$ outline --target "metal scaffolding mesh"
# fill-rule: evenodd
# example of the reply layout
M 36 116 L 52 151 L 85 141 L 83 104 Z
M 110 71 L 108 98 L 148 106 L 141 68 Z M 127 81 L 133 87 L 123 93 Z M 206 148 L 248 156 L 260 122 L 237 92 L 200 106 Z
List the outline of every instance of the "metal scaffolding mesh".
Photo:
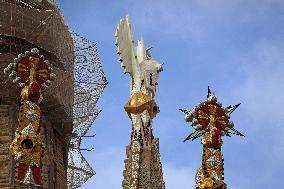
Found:
M 85 136 L 94 121 L 100 112 L 97 107 L 97 102 L 107 84 L 107 81 L 100 62 L 97 49 L 96 44 L 80 36 L 74 32 L 69 32 L 68 28 L 64 22 L 60 12 L 52 0 L 0 0 L 0 67 L 1 69 L 20 53 L 24 53 L 32 48 L 38 48 L 45 58 L 49 60 L 57 77 L 50 88 L 44 91 L 44 99 L 42 103 L 42 111 L 48 115 L 55 122 L 59 120 L 73 123 L 73 130 L 70 139 L 67 176 L 68 182 L 68 188 L 78 188 L 92 176 L 94 172 L 84 157 L 82 156 L 80 147 L 82 138 Z M 0 79 L 1 85 L 5 86 L 5 82 L 4 74 L 0 74 Z
M 97 49 L 96 44 L 86 39 L 81 37 L 77 33 L 72 32 L 72 37 L 74 41 L 75 57 L 74 72 L 74 93 L 73 120 L 74 127 L 70 143 L 70 147 L 68 161 L 68 188 L 78 188 L 91 177 L 95 174 L 91 167 L 82 155 L 80 147 L 81 143 L 82 137 L 84 137 L 94 121 L 98 115 L 100 111 L 96 106 L 97 102 L 103 91 L 107 83 L 99 58 Z
M 51 5 L 55 5 L 55 1 L 53 0 L 1 0 L 6 2 L 9 3 L 15 4 L 17 5 L 25 8 L 36 9 L 44 9 L 42 10 L 52 7 Z
M 0 0 L 0 35 L 10 36 L 25 40 L 43 50 L 47 52 L 45 54 L 51 53 L 56 57 L 48 57 L 53 64 L 57 67 L 61 69 L 68 70 L 73 70 L 73 53 L 69 53 L 73 51 L 73 46 L 72 39 L 69 32 L 67 27 L 57 7 L 53 6 L 47 3 L 43 4 L 37 3 L 40 1 L 32 0 L 28 1 L 10 0 Z M 40 9 L 34 8 L 27 8 L 18 2 L 26 2 L 25 5 L 29 5 L 34 6 L 35 2 L 37 2 L 36 5 L 40 6 Z M 47 1 L 42 0 L 43 3 Z

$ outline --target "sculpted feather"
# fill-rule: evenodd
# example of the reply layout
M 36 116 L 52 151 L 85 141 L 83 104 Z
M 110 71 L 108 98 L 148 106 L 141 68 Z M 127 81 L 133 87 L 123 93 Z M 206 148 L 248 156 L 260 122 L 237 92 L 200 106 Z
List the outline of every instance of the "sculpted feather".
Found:
M 136 64 L 135 53 L 133 37 L 131 30 L 130 20 L 128 16 L 127 16 L 123 19 L 121 19 L 119 24 L 116 30 L 115 36 L 116 38 L 117 54 L 119 55 L 121 63 L 122 68 L 123 66 L 124 72 L 125 73 L 133 74 L 132 68 L 134 66 L 131 64 Z

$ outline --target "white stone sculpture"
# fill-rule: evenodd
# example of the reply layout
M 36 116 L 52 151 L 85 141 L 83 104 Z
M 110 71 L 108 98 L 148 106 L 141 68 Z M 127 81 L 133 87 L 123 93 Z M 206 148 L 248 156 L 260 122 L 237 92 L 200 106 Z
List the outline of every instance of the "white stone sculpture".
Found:
M 140 39 L 136 48 L 135 49 L 133 37 L 131 30 L 130 20 L 128 16 L 126 16 L 125 19 L 121 19 L 115 35 L 116 39 L 117 52 L 120 57 L 121 65 L 124 69 L 124 73 L 129 73 L 132 78 L 131 81 L 131 94 L 134 94 L 139 91 L 143 91 L 143 87 L 146 87 L 147 91 L 154 97 L 156 90 L 158 84 L 159 74 L 163 69 L 163 65 L 159 63 L 151 56 L 150 51 L 151 47 L 149 48 L 145 48 L 143 38 Z

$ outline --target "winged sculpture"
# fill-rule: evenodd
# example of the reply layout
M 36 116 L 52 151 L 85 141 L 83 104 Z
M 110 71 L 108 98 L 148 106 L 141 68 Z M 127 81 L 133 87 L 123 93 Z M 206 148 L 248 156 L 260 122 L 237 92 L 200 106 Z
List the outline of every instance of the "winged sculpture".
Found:
M 130 74 L 131 78 L 131 94 L 134 94 L 140 90 L 143 90 L 144 88 L 154 97 L 156 90 L 158 84 L 159 74 L 163 69 L 163 65 L 159 63 L 151 56 L 150 51 L 151 47 L 145 49 L 143 37 L 140 39 L 136 48 L 135 49 L 134 43 L 129 16 L 127 16 L 123 19 L 121 19 L 115 34 L 116 39 L 117 53 L 119 55 L 121 64 L 124 70 L 124 73 Z

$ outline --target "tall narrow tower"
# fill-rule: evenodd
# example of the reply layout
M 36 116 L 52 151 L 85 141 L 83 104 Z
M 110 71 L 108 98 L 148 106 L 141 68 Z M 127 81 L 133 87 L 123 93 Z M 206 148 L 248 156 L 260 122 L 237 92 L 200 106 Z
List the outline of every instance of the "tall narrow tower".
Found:
M 217 99 L 211 92 L 208 86 L 208 92 L 207 99 L 203 101 L 191 111 L 182 110 L 185 114 L 185 120 L 190 123 L 194 130 L 184 141 L 190 140 L 194 140 L 202 136 L 201 142 L 203 146 L 202 165 L 197 171 L 195 178 L 196 189 L 228 189 L 224 181 L 224 167 L 223 169 L 224 161 L 223 156 L 221 151 L 222 143 L 222 136 L 229 136 L 234 135 L 245 136 L 235 129 L 232 121 L 230 121 L 230 115 L 240 104 L 234 106 L 230 106 L 223 108 L 221 103 Z
M 152 129 L 152 120 L 160 110 L 155 102 L 154 98 L 158 84 L 158 77 L 163 68 L 150 54 L 150 48 L 145 49 L 143 39 L 139 40 L 137 48 L 134 47 L 134 43 L 130 25 L 130 21 L 128 15 L 126 18 L 122 19 L 116 31 L 116 43 L 117 49 L 124 72 L 130 74 L 130 99 L 125 106 L 125 110 L 132 121 L 132 126 L 131 143 L 128 145 L 126 150 L 127 156 L 125 163 L 124 179 L 122 183 L 123 189 L 165 189 L 159 151 L 159 140 L 153 136 Z
M 32 188 L 57 189 L 78 188 L 94 174 L 93 170 L 82 156 L 80 144 L 99 112 L 96 103 L 107 83 L 98 56 L 96 45 L 74 33 L 70 33 L 54 0 L 0 0 L 0 69 L 2 73 L 0 77 L 0 175 L 0 188 L 6 189 L 11 188 L 24 188 L 28 186 Z M 43 79 L 46 73 L 55 73 L 57 79 L 50 85 L 50 77 Z M 9 73 L 10 79 L 2 71 L 8 66 L 5 73 Z M 49 60 L 48 64 L 44 65 L 42 60 Z M 40 144 L 40 148 L 34 149 L 35 144 Z M 35 48 L 39 50 L 28 52 Z M 31 98 L 30 94 L 37 94 Z M 24 139 L 23 135 L 29 137 Z

